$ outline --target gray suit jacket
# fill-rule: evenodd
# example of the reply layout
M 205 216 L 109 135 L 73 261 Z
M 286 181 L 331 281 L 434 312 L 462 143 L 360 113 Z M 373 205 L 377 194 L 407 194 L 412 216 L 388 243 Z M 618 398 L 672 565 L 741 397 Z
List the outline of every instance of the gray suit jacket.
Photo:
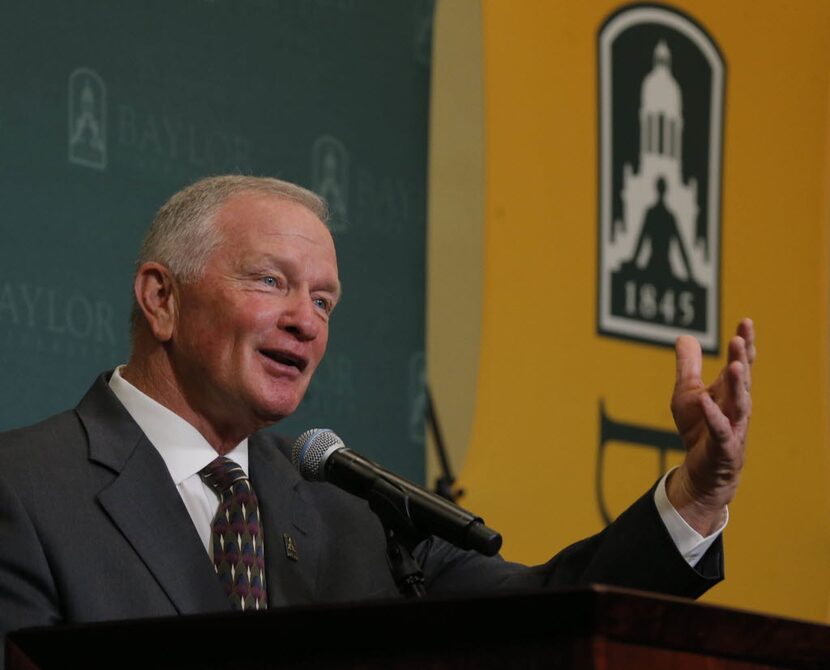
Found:
M 222 611 L 230 608 L 209 559 L 161 457 L 107 386 L 108 375 L 101 375 L 76 408 L 31 427 L 0 435 L 0 633 L 27 626 Z M 365 503 L 329 485 L 303 481 L 286 457 L 288 443 L 271 433 L 259 433 L 249 439 L 250 476 L 260 501 L 265 537 L 267 587 L 270 607 L 397 596 L 397 591 L 386 566 L 384 531 Z M 693 570 L 680 556 L 662 524 L 649 492 L 601 533 L 565 549 L 544 565 L 531 568 L 457 549 L 439 540 L 427 540 L 415 551 L 424 568 L 428 592 L 440 594 L 601 582 L 695 597 L 722 578 L 722 548 L 719 540 Z M 297 561 L 288 554 L 285 536 L 293 540 Z

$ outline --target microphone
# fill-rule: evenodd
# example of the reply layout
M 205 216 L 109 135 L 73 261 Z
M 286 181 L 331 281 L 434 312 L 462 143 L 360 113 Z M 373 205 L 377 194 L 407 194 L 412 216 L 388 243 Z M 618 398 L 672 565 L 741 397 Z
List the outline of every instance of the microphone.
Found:
M 436 494 L 430 492 L 351 451 L 333 431 L 326 429 L 311 429 L 302 434 L 295 442 L 292 449 L 291 461 L 305 479 L 312 481 L 326 481 L 371 503 L 378 495 L 394 504 L 395 508 L 415 530 L 426 536 L 435 535 L 462 549 L 473 549 L 487 556 L 497 555 L 503 541 L 499 533 L 485 526 L 482 519 Z

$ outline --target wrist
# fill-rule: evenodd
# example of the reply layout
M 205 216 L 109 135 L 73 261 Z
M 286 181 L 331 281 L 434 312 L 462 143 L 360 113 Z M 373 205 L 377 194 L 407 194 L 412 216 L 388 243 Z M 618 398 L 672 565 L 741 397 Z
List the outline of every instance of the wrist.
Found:
M 694 484 L 684 464 L 670 473 L 666 481 L 666 493 L 668 500 L 688 525 L 705 538 L 719 529 L 724 525 L 727 513 L 726 506 L 731 496 L 727 496 L 723 490 L 713 494 L 704 494 Z

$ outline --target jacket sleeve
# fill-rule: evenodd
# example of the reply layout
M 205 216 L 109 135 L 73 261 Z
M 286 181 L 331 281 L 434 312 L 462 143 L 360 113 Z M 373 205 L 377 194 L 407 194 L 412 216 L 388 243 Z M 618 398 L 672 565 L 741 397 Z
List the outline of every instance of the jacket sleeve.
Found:
M 5 632 L 24 627 L 58 624 L 62 618 L 59 610 L 57 594 L 44 551 L 33 524 L 20 500 L 11 488 L 0 477 L 0 649 L 5 650 Z M 0 657 L 0 668 L 4 667 L 5 652 Z
M 723 578 L 723 545 L 720 537 L 695 566 L 691 567 L 677 550 L 654 505 L 653 487 L 600 533 L 568 546 L 543 565 L 528 567 L 505 561 L 499 557 L 488 558 L 473 552 L 460 550 L 434 538 L 416 547 L 416 554 L 424 569 L 428 592 L 437 594 L 550 587 L 584 586 L 593 582 L 638 589 L 685 597 L 697 598 Z

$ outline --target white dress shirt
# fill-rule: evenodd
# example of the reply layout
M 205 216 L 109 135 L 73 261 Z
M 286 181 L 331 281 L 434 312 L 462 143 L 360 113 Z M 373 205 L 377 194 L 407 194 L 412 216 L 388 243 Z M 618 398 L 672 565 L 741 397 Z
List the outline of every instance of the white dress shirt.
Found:
M 217 457 L 217 453 L 199 432 L 189 423 L 127 382 L 121 375 L 122 365 L 113 374 L 109 383 L 111 389 L 162 457 L 208 553 L 212 555 L 211 538 L 211 524 L 219 505 L 218 497 L 202 480 L 198 472 Z M 689 564 L 694 566 L 725 528 L 728 521 L 728 509 L 723 525 L 711 535 L 703 537 L 688 525 L 668 500 L 665 484 L 668 472 L 655 489 L 654 500 L 661 518 L 680 553 Z M 248 441 L 244 438 L 227 456 L 248 473 Z
M 123 378 L 120 366 L 113 374 L 109 382 L 110 388 L 162 457 L 186 508 L 208 553 L 212 556 L 211 525 L 219 506 L 219 499 L 212 489 L 202 481 L 199 471 L 219 456 L 204 437 L 189 423 L 136 388 Z M 247 437 L 225 456 L 235 462 L 248 474 L 248 442 Z
M 724 508 L 724 523 L 714 532 L 705 538 L 692 528 L 675 509 L 669 500 L 666 491 L 666 480 L 671 471 L 665 474 L 656 488 L 654 496 L 655 503 L 662 520 L 680 553 L 691 566 L 695 566 L 725 528 L 728 522 L 728 508 Z

